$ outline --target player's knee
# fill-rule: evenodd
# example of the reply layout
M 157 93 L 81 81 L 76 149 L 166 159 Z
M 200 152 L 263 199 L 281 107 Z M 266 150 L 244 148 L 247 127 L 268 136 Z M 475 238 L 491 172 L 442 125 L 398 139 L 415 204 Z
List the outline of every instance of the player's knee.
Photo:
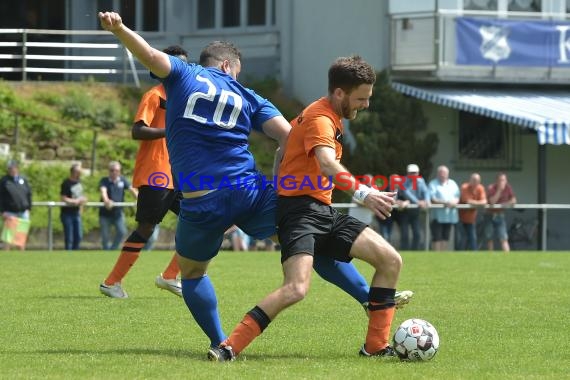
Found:
M 180 270 L 181 278 L 184 279 L 194 279 L 199 278 L 205 275 L 206 273 L 208 262 L 199 262 L 187 259 L 178 254 L 177 259 Z
M 308 292 L 309 285 L 302 282 L 298 282 L 296 283 L 289 283 L 284 285 L 284 291 L 288 304 L 293 304 L 302 301 L 306 296 Z
M 375 257 L 374 266 L 376 270 L 387 274 L 394 275 L 398 275 L 401 270 L 403 262 L 401 257 L 397 250 L 389 244 L 382 244 L 377 247 L 377 251 Z
M 146 223 L 142 223 L 137 226 L 137 232 L 144 238 L 148 240 L 154 231 L 155 225 L 153 224 Z
M 391 269 L 394 274 L 399 274 L 401 270 L 403 263 L 403 261 L 401 256 L 393 247 L 391 252 L 390 252 L 388 260 L 389 260 L 389 265 Z

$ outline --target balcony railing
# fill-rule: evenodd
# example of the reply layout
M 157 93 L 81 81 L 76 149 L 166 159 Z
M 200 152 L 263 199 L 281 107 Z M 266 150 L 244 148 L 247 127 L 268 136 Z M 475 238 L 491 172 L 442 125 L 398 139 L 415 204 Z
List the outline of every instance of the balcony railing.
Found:
M 0 78 L 19 81 L 36 80 L 74 81 L 92 78 L 97 81 L 139 85 L 139 78 L 151 80 L 147 70 L 133 58 L 129 51 L 124 48 L 111 33 L 105 31 L 81 30 L 0 29 Z M 241 50 L 245 61 L 242 77 L 248 76 L 262 78 L 267 75 L 274 76 L 278 71 L 280 37 L 277 30 L 243 31 L 231 36 L 233 41 Z M 215 31 L 210 33 L 184 34 L 153 32 L 139 32 L 154 47 L 161 48 L 176 44 L 182 46 L 189 52 L 191 60 L 197 60 L 200 52 L 210 41 L 228 39 L 224 31 Z
M 557 65 L 547 65 L 543 67 L 518 67 L 495 65 L 478 66 L 472 65 L 457 65 L 456 60 L 456 18 L 461 17 L 537 21 L 568 21 L 569 17 L 560 13 L 501 12 L 495 11 L 440 10 L 436 12 L 396 14 L 390 16 L 391 30 L 390 54 L 391 60 L 391 69 L 395 79 L 442 80 L 452 82 L 499 82 L 510 83 L 517 82 L 533 84 L 570 84 L 570 67 L 561 67 Z
M 84 78 L 90 76 L 103 77 L 107 80 L 112 77 L 122 78 L 123 83 L 134 81 L 135 85 L 139 85 L 139 71 L 131 54 L 121 44 L 114 41 L 109 38 L 109 42 L 101 41 L 101 36 L 112 36 L 109 32 L 101 31 L 42 30 L 37 29 L 0 29 L 0 76 L 9 79 L 20 79 L 24 81 L 31 79 L 57 79 L 66 80 Z

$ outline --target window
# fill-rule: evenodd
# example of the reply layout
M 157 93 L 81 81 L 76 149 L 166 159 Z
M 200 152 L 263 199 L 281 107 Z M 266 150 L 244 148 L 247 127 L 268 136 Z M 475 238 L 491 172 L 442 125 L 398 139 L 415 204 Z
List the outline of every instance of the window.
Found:
M 136 23 L 136 0 L 121 0 L 120 5 L 120 13 L 122 20 L 122 22 L 130 28 L 138 30 Z
M 498 10 L 498 6 L 497 4 L 498 0 L 464 0 L 463 3 L 463 8 L 466 10 Z
M 275 25 L 276 14 L 275 16 L 276 0 L 196 0 L 197 29 L 235 28 L 260 27 Z
M 541 12 L 541 0 L 509 0 L 508 5 L 508 11 L 527 12 Z
M 520 138 L 522 127 L 470 113 L 464 112 L 459 112 L 458 141 L 458 167 L 466 169 L 518 169 L 522 166 L 521 157 L 521 146 Z
M 159 13 L 159 0 L 143 0 L 143 31 L 158 31 L 159 29 L 158 17 Z
M 266 21 L 266 0 L 248 0 L 248 20 L 247 25 L 254 26 L 261 25 L 265 25 Z
M 97 10 L 115 10 L 114 5 L 118 5 L 119 12 L 121 16 L 123 23 L 133 30 L 142 31 L 159 31 L 160 0 L 97 0 Z
M 197 14 L 198 16 L 198 20 L 197 24 L 199 29 L 209 29 L 215 27 L 215 0 L 198 0 L 198 9 Z
M 223 0 L 223 27 L 235 27 L 240 26 L 240 0 Z
M 463 0 L 463 8 L 466 10 L 480 10 L 482 11 L 487 10 L 491 10 L 495 11 L 498 10 L 499 4 L 504 2 L 506 6 L 508 11 L 517 12 L 541 12 L 542 8 L 542 0 Z

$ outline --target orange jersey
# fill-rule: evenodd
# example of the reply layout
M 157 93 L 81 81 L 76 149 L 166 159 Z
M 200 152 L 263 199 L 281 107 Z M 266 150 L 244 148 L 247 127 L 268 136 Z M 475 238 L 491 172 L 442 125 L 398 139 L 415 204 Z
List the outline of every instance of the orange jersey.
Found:
M 480 184 L 473 188 L 471 187 L 469 183 L 464 183 L 461 187 L 460 203 L 466 204 L 470 201 L 475 200 L 479 201 L 486 200 L 486 196 L 484 187 Z M 477 216 L 477 209 L 459 209 L 459 217 L 462 223 L 471 224 L 475 223 Z
M 150 140 L 141 140 L 136 159 L 133 177 L 132 186 L 136 188 L 145 185 L 149 185 L 149 179 L 156 175 L 157 172 L 166 174 L 158 176 L 166 188 L 173 189 L 173 184 L 168 152 L 165 138 Z M 164 88 L 161 84 L 152 88 L 144 94 L 141 100 L 134 122 L 143 121 L 148 127 L 165 129 L 166 97 Z M 168 177 L 168 186 L 167 183 L 166 177 Z M 157 182 L 152 184 L 159 185 Z
M 336 150 L 336 159 L 340 161 L 342 154 L 342 145 L 340 141 L 343 131 L 343 125 L 341 119 L 334 111 L 327 98 L 321 98 L 308 106 L 295 120 L 291 121 L 292 128 L 288 140 L 283 159 L 280 165 L 279 172 L 278 194 L 284 196 L 291 196 L 308 195 L 326 204 L 332 204 L 332 190 L 334 186 L 322 173 L 319 163 L 314 153 L 314 148 L 318 146 L 327 146 Z

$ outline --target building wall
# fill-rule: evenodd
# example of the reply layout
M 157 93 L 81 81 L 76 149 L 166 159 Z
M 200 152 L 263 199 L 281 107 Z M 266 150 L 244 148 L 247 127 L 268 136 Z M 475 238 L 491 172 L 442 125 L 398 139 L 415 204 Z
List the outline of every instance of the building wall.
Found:
M 436 8 L 436 0 L 408 0 L 404 1 L 398 0 L 389 0 L 389 13 L 392 14 L 404 13 L 417 12 L 433 12 Z
M 286 90 L 301 101 L 306 104 L 327 93 L 327 69 L 336 57 L 354 54 L 360 55 L 380 70 L 388 66 L 389 53 L 387 2 L 374 0 L 356 0 L 352 1 L 336 0 L 282 0 L 277 2 L 280 17 L 278 23 L 281 29 L 281 57 L 282 77 Z

